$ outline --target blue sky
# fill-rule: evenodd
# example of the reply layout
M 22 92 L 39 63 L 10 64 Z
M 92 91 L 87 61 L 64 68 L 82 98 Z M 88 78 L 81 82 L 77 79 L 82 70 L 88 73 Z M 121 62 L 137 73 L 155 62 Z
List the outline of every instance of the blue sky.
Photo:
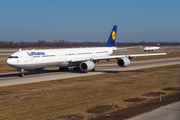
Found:
M 113 25 L 118 25 L 116 41 L 121 42 L 138 42 L 142 41 L 153 42 L 171 42 L 175 41 L 180 42 L 180 0 L 0 0 L 0 40 L 7 41 L 38 41 L 39 39 L 49 41 L 58 40 L 62 39 L 68 41 L 95 41 L 106 42 L 112 29 Z

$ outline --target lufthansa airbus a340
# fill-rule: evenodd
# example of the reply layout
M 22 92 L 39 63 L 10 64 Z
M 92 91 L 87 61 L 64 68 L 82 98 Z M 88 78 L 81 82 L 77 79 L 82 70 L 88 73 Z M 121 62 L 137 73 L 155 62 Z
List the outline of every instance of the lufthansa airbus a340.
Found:
M 113 52 L 115 50 L 122 49 L 126 49 L 124 48 L 120 48 L 114 47 L 115 43 L 116 35 L 117 31 L 117 27 L 115 24 L 111 32 L 108 40 L 105 46 L 103 47 L 98 47 L 82 48 L 78 48 L 58 49 L 51 49 L 31 50 L 20 50 L 10 55 L 6 62 L 10 66 L 19 70 L 19 76 L 24 76 L 23 71 L 25 70 L 23 69 L 28 69 L 43 68 L 53 66 L 58 66 L 60 70 L 64 70 L 62 71 L 68 70 L 68 67 L 74 67 L 75 72 L 76 71 L 80 70 L 81 71 L 94 71 L 95 69 L 95 63 L 101 60 L 117 59 L 117 64 L 121 67 L 125 67 L 129 65 L 130 65 L 131 59 L 134 57 L 143 56 L 162 55 L 166 55 L 166 53 L 146 54 L 142 54 L 124 55 L 110 56 Z

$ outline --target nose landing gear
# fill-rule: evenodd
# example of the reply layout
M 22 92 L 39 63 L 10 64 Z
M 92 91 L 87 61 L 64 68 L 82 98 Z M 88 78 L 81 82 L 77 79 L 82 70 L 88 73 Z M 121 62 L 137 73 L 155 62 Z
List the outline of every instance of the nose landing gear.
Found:
M 24 69 L 19 69 L 20 74 L 19 72 L 18 75 L 20 77 L 24 77 L 24 73 L 23 75 Z

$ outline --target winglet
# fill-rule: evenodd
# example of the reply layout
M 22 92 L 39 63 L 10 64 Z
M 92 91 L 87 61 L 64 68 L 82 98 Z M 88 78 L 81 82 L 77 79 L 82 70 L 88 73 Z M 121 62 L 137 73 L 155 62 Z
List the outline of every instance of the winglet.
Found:
M 117 29 L 117 25 L 114 25 L 114 26 L 112 30 L 108 40 L 105 46 L 103 47 L 113 47 L 115 45 L 116 33 Z
M 167 54 L 170 54 L 173 50 L 172 48 L 170 51 L 169 50 Z

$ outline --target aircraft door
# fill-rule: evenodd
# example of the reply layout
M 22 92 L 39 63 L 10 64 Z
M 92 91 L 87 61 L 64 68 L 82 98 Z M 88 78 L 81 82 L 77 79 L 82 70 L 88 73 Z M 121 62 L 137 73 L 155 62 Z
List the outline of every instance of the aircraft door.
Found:
M 59 60 L 62 60 L 62 56 L 61 53 L 58 53 L 58 56 Z
M 24 57 L 24 62 L 27 63 L 29 63 L 29 57 L 27 56 Z M 23 59 L 23 58 L 22 57 L 22 59 Z

